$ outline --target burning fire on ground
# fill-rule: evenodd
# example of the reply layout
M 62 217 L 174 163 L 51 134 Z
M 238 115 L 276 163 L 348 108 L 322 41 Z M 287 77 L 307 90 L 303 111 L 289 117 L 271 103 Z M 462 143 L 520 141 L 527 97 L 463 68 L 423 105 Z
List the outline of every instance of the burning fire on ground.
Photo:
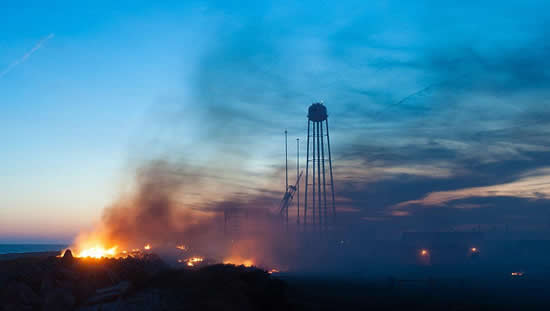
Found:
M 275 263 L 277 253 L 273 252 L 273 244 L 280 240 L 278 236 L 272 232 L 276 226 L 271 224 L 268 218 L 250 218 L 247 224 L 256 226 L 264 231 L 264 235 L 256 235 L 252 238 L 246 236 L 230 241 L 220 233 L 218 218 L 220 214 L 213 209 L 203 211 L 196 208 L 187 208 L 181 200 L 183 187 L 190 184 L 181 166 L 160 161 L 151 163 L 138 169 L 136 177 L 136 188 L 105 209 L 100 224 L 91 232 L 80 234 L 70 248 L 74 257 L 99 259 L 104 258 L 123 258 L 139 256 L 153 252 L 158 255 L 167 254 L 166 258 L 183 263 L 189 267 L 196 267 L 212 263 L 219 263 L 250 267 L 256 266 L 267 269 L 278 267 Z M 277 273 L 275 268 L 272 272 Z
M 91 258 L 95 259 L 108 258 L 126 258 L 130 256 L 141 256 L 144 252 L 153 250 L 152 244 L 148 243 L 141 248 L 132 248 L 129 250 L 122 248 L 117 245 L 107 247 L 102 245 L 110 245 L 107 243 L 102 243 L 95 239 L 85 240 L 87 239 L 81 239 L 80 245 L 78 243 L 71 247 L 74 251 L 72 256 L 79 258 Z M 252 267 L 256 266 L 255 260 L 251 258 L 245 258 L 238 255 L 234 255 L 220 261 L 212 260 L 208 261 L 203 257 L 199 256 L 195 256 L 183 259 L 178 259 L 177 262 L 182 263 L 189 267 L 196 267 L 210 262 L 227 264 L 248 267 Z M 175 248 L 181 251 L 187 252 L 190 249 L 184 245 L 176 245 Z M 268 269 L 267 272 L 271 274 L 281 272 L 277 269 Z M 66 250 L 64 250 L 58 257 L 62 257 Z M 95 245 L 91 242 L 88 241 L 95 241 Z
M 225 264 L 230 264 L 238 266 L 242 265 L 246 267 L 250 267 L 255 266 L 254 261 L 251 259 L 245 259 L 238 257 L 233 257 L 226 259 L 222 262 Z
M 89 257 L 94 258 L 101 258 L 106 257 L 110 258 L 112 257 L 116 257 L 118 253 L 117 251 L 118 247 L 116 246 L 107 249 L 103 247 L 98 245 L 98 246 L 93 247 L 79 251 L 75 257 L 80 257 L 85 258 Z
M 198 264 L 203 262 L 204 260 L 204 258 L 202 257 L 190 257 L 192 258 L 184 259 L 179 259 L 178 262 L 181 263 L 185 263 L 187 266 L 192 267 L 193 267 Z
M 145 243 L 143 247 L 137 248 L 122 247 L 123 243 L 115 242 L 108 242 L 109 240 L 103 236 L 104 234 L 96 234 L 81 234 L 77 239 L 73 245 L 68 248 L 71 250 L 73 256 L 79 258 L 91 258 L 95 259 L 108 258 L 126 258 L 129 256 L 138 256 L 144 253 L 144 252 L 152 250 L 152 245 L 149 243 Z M 67 250 L 63 250 L 60 256 L 63 256 Z
M 130 251 L 124 250 L 119 251 L 119 247 L 115 245 L 109 248 L 104 247 L 100 245 L 97 245 L 92 247 L 86 248 L 82 248 L 75 247 L 76 252 L 72 256 L 79 258 L 92 258 L 96 259 L 107 258 L 125 258 L 131 255 L 137 255 L 143 251 L 135 248 Z M 151 246 L 148 243 L 142 250 L 151 250 Z M 60 257 L 62 257 L 66 251 L 65 249 L 61 254 Z

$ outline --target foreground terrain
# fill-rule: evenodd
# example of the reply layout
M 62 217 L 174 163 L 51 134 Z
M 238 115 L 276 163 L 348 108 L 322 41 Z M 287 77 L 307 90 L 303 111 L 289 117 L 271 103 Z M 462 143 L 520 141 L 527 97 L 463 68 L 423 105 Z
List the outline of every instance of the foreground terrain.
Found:
M 473 275 L 449 278 L 419 277 L 408 279 L 389 277 L 320 277 L 314 274 L 303 275 L 291 274 L 270 274 L 260 269 L 229 265 L 212 265 L 199 268 L 179 268 L 169 267 L 155 255 L 149 255 L 119 259 L 91 259 L 73 258 L 69 255 L 61 258 L 45 254 L 35 254 L 16 258 L 7 256 L 0 260 L 0 310 L 184 310 L 404 310 L 546 310 L 550 300 L 550 283 L 542 279 L 530 279 L 525 277 L 496 280 Z

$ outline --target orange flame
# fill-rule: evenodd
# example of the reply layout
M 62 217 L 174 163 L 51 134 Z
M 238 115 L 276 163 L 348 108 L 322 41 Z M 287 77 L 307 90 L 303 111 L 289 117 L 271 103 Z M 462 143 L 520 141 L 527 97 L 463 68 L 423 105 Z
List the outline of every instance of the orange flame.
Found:
M 178 262 L 181 263 L 186 263 L 187 266 L 192 267 L 196 265 L 196 264 L 204 261 L 204 258 L 200 257 L 190 257 L 192 258 L 184 259 L 179 259 Z
M 86 249 L 79 251 L 76 256 L 77 257 L 88 258 L 86 257 L 93 258 L 109 258 L 114 257 L 118 254 L 117 253 L 118 246 L 114 246 L 110 248 L 106 248 L 102 246 L 98 245 L 97 244 L 96 246 Z
M 242 265 L 246 267 L 251 267 L 255 265 L 253 260 L 251 259 L 245 259 L 236 257 L 234 258 L 230 258 L 223 261 L 224 264 L 228 264 L 237 265 L 237 266 Z

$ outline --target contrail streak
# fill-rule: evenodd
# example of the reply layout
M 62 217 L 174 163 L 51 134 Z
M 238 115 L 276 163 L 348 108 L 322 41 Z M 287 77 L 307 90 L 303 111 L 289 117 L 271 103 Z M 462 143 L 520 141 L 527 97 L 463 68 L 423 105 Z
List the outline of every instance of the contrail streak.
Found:
M 2 71 L 0 73 L 0 78 L 1 78 L 8 73 L 15 67 L 20 64 L 24 62 L 35 52 L 43 46 L 43 44 L 55 36 L 52 32 L 49 35 L 41 39 L 31 50 L 26 53 L 20 58 L 14 61 L 10 64 Z

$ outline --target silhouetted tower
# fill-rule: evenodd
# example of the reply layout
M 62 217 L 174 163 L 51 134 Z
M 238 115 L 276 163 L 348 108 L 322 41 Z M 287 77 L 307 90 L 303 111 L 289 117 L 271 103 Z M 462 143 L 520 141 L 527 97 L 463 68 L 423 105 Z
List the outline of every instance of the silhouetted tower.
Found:
M 308 110 L 308 129 L 307 140 L 306 163 L 305 195 L 304 199 L 303 220 L 304 228 L 309 223 L 316 229 L 320 231 L 328 230 L 329 224 L 334 224 L 336 216 L 332 164 L 327 109 L 322 103 L 313 103 Z M 328 153 L 328 178 L 326 175 L 326 166 L 325 152 Z M 327 185 L 330 192 L 327 206 Z M 310 165 L 311 164 L 312 177 L 310 181 Z
M 288 152 L 287 135 L 287 131 L 285 128 L 285 191 L 288 193 L 289 188 L 288 183 Z M 288 231 L 288 208 L 286 208 L 286 216 L 285 214 L 286 219 L 285 221 L 287 228 L 286 228 Z
M 297 223 L 299 223 L 300 212 L 299 209 L 299 188 L 300 180 L 303 174 L 304 173 L 299 171 L 299 139 L 297 139 L 297 151 L 296 174 L 296 181 L 294 185 L 288 185 L 288 155 L 287 136 L 287 132 L 285 129 L 285 192 L 282 199 L 280 203 L 280 213 L 286 230 L 288 230 L 289 220 L 289 209 L 291 206 L 294 195 L 298 194 L 297 209 Z
M 296 172 L 297 180 L 298 182 L 296 183 L 297 189 L 297 205 L 296 203 L 297 211 L 297 218 L 296 218 L 298 226 L 300 223 L 300 185 L 299 181 L 300 171 L 299 173 L 300 166 L 299 161 L 300 157 L 299 152 L 299 138 L 296 138 L 297 144 L 297 149 L 296 147 L 297 152 L 296 163 Z

